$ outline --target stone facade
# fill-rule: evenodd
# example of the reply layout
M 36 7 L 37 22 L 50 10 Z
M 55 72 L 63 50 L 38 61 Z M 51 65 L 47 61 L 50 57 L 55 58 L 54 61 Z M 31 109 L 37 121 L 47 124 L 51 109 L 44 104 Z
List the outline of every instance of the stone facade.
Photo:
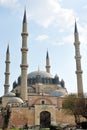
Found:
M 49 119 L 50 121 L 50 125 L 53 124 L 58 125 L 64 123 L 75 124 L 74 119 L 74 117 L 69 115 L 66 115 L 62 109 L 62 101 L 65 99 L 63 98 L 54 97 L 46 96 L 29 96 L 28 98 L 28 102 L 27 102 L 24 104 L 22 104 L 18 106 L 19 105 L 15 106 L 12 106 L 12 111 L 11 115 L 10 124 L 11 128 L 13 126 L 18 127 L 22 127 L 26 124 L 30 125 L 28 126 L 41 125 L 41 118 L 40 116 L 41 112 L 47 112 L 51 114 L 49 115 L 51 115 Z
M 68 94 L 65 84 L 64 80 L 59 80 L 59 76 L 55 75 L 56 76 L 52 76 L 50 72 L 50 60 L 48 55 L 48 51 L 47 50 L 46 65 L 46 71 L 41 71 L 39 68 L 38 71 L 34 71 L 28 74 L 27 73 L 28 66 L 27 63 L 27 54 L 28 50 L 27 45 L 27 37 L 28 35 L 27 30 L 26 11 L 25 9 L 23 21 L 22 36 L 22 46 L 21 50 L 22 54 L 21 69 L 21 74 L 18 78 L 16 83 L 15 81 L 13 84 L 13 87 L 11 93 L 7 91 L 1 98 L 2 100 L 2 106 L 4 107 L 9 104 L 11 106 L 12 110 L 10 122 L 10 126 L 21 127 L 22 127 L 26 124 L 28 124 L 30 126 L 39 125 L 46 128 L 47 127 L 49 127 L 49 125 L 53 124 L 57 125 L 63 123 L 67 123 L 74 124 L 74 117 L 69 115 L 65 115 L 64 111 L 62 109 L 62 102 L 67 94 Z M 81 73 L 79 74 L 81 67 L 79 68 L 77 72 L 78 80 L 82 85 L 81 81 L 82 77 Z M 9 86 L 9 75 L 4 75 L 6 79 L 5 88 L 6 90 L 6 83 L 8 83 L 7 89 Z M 79 46 L 77 46 L 78 41 L 77 43 L 75 40 L 75 48 L 79 53 L 80 54 L 79 50 Z M 77 89 L 83 93 L 82 88 L 83 88 L 81 84 L 80 87 Z M 77 69 L 81 64 L 80 61 L 80 57 L 79 56 L 79 61 L 77 65 Z M 6 64 L 6 67 L 8 67 L 8 69 L 6 70 L 6 74 L 9 69 L 9 64 Z M 2 121 L 2 117 L 0 115 L 0 120 Z M 76 58 L 76 63 L 78 60 L 78 58 Z M 0 125 L 2 125 L 2 122 L 1 123 Z M 78 36 L 79 35 L 75 34 L 76 35 Z M 74 38 L 79 38 L 77 37 L 76 37 Z M 78 55 L 75 56 L 78 57 Z
M 63 111 L 60 109 L 59 111 L 56 107 L 56 110 L 53 105 L 45 106 L 47 105 L 35 105 L 35 108 L 29 108 L 31 109 L 27 108 L 12 108 L 11 120 L 10 121 L 10 126 L 21 127 L 22 127 L 27 123 L 29 126 L 40 125 L 40 113 L 44 111 L 46 111 L 50 113 L 51 113 L 51 124 L 55 123 L 57 125 L 64 123 L 75 124 L 74 119 L 74 117 L 73 116 L 65 115 Z

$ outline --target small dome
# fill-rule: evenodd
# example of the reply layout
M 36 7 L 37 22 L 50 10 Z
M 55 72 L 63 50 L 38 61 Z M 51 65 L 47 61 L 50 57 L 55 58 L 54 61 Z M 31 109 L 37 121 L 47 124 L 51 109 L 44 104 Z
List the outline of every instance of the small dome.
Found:
M 28 78 L 36 78 L 37 75 L 40 75 L 42 79 L 43 78 L 53 78 L 53 76 L 51 74 L 44 71 L 39 71 L 41 70 L 37 71 L 34 71 L 28 74 Z
M 20 98 L 17 97 L 13 97 L 9 99 L 8 102 L 9 103 L 23 103 L 23 100 Z
M 56 73 L 55 77 L 58 78 L 58 75 Z
M 67 93 L 61 90 L 55 90 L 49 95 L 51 96 L 64 97 L 66 94 Z
M 12 97 L 16 96 L 15 93 L 9 92 L 5 94 L 4 97 Z

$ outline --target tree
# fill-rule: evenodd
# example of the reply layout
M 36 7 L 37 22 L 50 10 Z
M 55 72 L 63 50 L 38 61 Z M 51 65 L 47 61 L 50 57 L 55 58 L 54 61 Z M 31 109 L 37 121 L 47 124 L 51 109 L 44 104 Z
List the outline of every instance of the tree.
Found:
M 75 119 L 75 123 L 80 126 L 82 126 L 83 129 L 83 125 L 86 129 L 87 127 L 87 100 L 83 97 L 78 97 L 75 95 L 72 94 L 68 96 L 64 99 L 62 106 L 65 111 L 67 114 L 71 114 L 74 115 Z M 86 121 L 81 121 L 81 118 L 84 117 Z
M 80 98 L 79 101 L 79 112 L 81 116 L 82 114 L 82 118 L 83 116 L 86 120 L 87 118 L 87 103 L 85 98 Z
M 7 107 L 3 107 L 1 108 L 1 112 L 3 119 L 3 128 L 1 129 L 5 130 L 8 130 L 10 117 L 11 115 L 11 109 L 9 105 L 5 106 Z
M 77 125 L 80 124 L 80 119 L 82 115 L 83 111 L 82 112 L 83 108 L 83 105 L 85 108 L 84 104 L 83 100 L 84 102 L 83 98 L 77 98 L 77 96 L 73 94 L 72 94 L 68 96 L 67 96 L 63 102 L 62 106 L 63 108 L 66 112 L 68 114 L 74 115 L 75 121 L 75 122 Z M 83 103 L 83 104 L 82 105 L 82 103 Z

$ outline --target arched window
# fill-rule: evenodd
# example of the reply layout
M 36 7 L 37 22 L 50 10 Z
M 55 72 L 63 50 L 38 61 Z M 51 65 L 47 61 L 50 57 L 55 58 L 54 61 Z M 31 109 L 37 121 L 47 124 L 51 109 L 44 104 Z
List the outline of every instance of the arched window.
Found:
M 46 104 L 46 101 L 45 100 L 41 100 L 40 103 L 42 104 Z

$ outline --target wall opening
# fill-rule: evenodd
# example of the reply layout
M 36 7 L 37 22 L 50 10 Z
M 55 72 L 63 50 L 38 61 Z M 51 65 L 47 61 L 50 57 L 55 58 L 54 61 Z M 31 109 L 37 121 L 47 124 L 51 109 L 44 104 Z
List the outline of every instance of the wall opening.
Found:
M 40 124 L 41 128 L 49 128 L 51 123 L 51 114 L 47 111 L 42 111 L 40 114 Z

